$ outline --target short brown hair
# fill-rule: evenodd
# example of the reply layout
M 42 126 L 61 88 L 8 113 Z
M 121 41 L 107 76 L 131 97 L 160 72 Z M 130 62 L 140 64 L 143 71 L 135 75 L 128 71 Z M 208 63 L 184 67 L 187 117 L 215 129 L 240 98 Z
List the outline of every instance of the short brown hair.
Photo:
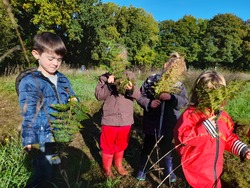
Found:
M 57 35 L 53 33 L 49 32 L 43 32 L 36 35 L 35 34 L 34 41 L 33 50 L 36 50 L 40 54 L 46 51 L 47 52 L 54 52 L 54 53 L 63 57 L 67 52 L 67 50 L 64 43 L 61 38 Z

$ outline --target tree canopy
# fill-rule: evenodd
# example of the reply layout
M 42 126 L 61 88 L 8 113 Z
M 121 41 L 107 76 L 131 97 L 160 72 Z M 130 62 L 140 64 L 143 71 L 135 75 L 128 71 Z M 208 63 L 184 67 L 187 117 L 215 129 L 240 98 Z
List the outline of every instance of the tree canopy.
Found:
M 152 15 L 148 13 L 142 8 L 119 6 L 113 3 L 103 3 L 99 0 L 64 0 L 60 1 L 50 0 L 27 0 L 11 1 L 9 7 L 4 6 L 4 2 L 9 4 L 9 0 L 4 0 L 0 2 L 0 15 L 1 19 L 0 34 L 0 74 L 10 73 L 16 66 L 23 68 L 34 65 L 35 61 L 30 54 L 30 49 L 32 45 L 34 35 L 39 32 L 44 31 L 50 31 L 59 35 L 65 43 L 68 49 L 68 53 L 64 60 L 68 64 L 73 67 L 80 67 L 84 65 L 87 67 L 92 67 L 99 66 L 107 57 L 106 49 L 115 44 L 120 44 L 127 47 L 129 57 L 130 65 L 136 67 L 147 69 L 154 67 L 161 67 L 168 57 L 171 52 L 176 51 L 185 56 L 188 65 L 197 68 L 217 67 L 218 66 L 230 69 L 249 71 L 250 65 L 250 33 L 249 20 L 244 21 L 238 17 L 232 14 L 220 14 L 216 15 L 210 20 L 197 19 L 191 15 L 187 15 L 177 21 L 167 20 L 156 22 Z M 16 25 L 11 20 L 9 12 L 11 12 L 15 21 Z M 24 49 L 20 43 L 23 42 Z M 31 60 L 31 64 L 26 62 Z M 18 38 L 17 31 L 20 35 Z M 27 58 L 24 57 L 28 54 Z

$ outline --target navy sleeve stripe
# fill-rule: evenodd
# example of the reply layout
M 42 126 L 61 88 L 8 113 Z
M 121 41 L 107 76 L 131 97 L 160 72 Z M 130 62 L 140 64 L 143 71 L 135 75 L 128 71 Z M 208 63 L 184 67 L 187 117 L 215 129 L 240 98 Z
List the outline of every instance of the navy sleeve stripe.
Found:
M 236 155 L 240 155 L 241 151 L 244 147 L 246 147 L 248 146 L 239 140 L 238 140 L 233 144 L 232 149 L 232 153 Z
M 208 120 L 203 121 L 203 124 L 210 135 L 215 138 L 215 137 L 219 136 L 218 135 L 216 131 L 215 128 L 211 122 L 211 121 L 207 119 Z

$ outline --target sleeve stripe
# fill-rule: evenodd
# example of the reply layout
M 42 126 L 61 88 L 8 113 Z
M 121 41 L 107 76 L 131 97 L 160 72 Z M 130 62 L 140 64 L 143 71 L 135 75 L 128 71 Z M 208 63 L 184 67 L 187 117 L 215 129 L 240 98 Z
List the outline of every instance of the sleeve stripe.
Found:
M 215 128 L 212 123 L 208 120 L 204 120 L 206 121 L 203 121 L 203 123 L 206 129 L 211 136 L 215 138 L 215 137 L 219 136 L 218 135 L 216 131 Z
M 247 147 L 247 145 L 242 142 L 238 140 L 233 144 L 232 149 L 232 153 L 236 155 L 240 155 L 241 150 L 245 147 Z

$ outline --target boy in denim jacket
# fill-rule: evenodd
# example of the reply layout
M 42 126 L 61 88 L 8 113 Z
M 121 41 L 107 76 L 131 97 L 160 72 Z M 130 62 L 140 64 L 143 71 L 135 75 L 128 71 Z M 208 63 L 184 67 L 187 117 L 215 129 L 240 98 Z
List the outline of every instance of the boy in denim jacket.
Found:
M 56 119 L 49 114 L 56 111 L 50 106 L 53 104 L 64 104 L 68 102 L 70 96 L 75 96 L 75 94 L 71 87 L 69 80 L 61 73 L 57 71 L 61 65 L 63 56 L 66 54 L 67 50 L 61 38 L 55 34 L 48 32 L 43 32 L 38 34 L 34 38 L 34 45 L 32 50 L 32 54 L 39 64 L 37 69 L 33 69 L 22 78 L 18 84 L 17 89 L 19 97 L 19 101 L 22 117 L 23 115 L 22 128 L 22 145 L 24 146 L 24 150 L 28 153 L 35 151 L 36 155 L 32 159 L 32 164 L 35 170 L 34 175 L 28 187 L 46 187 L 46 182 L 53 182 L 54 169 L 60 165 L 61 161 L 55 149 L 55 139 L 53 135 L 51 124 L 50 121 Z M 35 150 L 32 146 L 39 145 L 39 149 Z

